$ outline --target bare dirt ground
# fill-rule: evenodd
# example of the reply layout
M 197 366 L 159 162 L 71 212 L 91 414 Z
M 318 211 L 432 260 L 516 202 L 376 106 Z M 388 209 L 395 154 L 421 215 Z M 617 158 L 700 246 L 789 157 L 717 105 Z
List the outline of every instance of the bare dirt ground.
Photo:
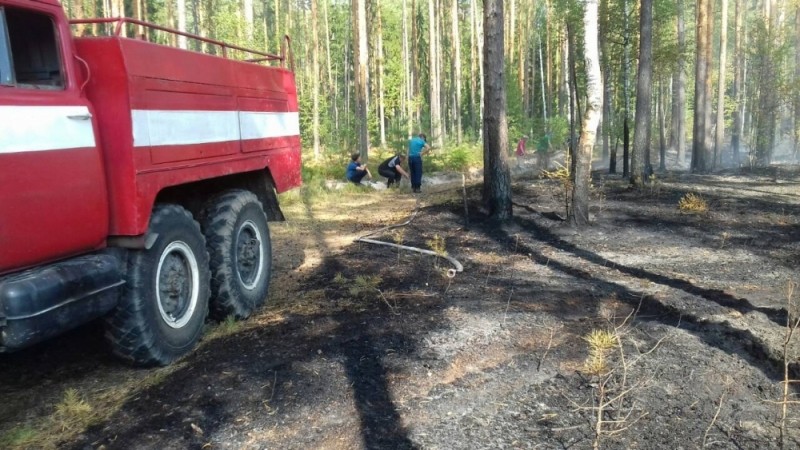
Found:
M 98 328 L 90 326 L 26 352 L 0 356 L 0 447 L 196 449 L 219 448 L 394 448 L 591 448 L 597 436 L 598 405 L 602 405 L 599 446 L 603 448 L 779 448 L 781 391 L 787 281 L 800 281 L 800 174 L 790 169 L 760 173 L 724 173 L 711 176 L 661 175 L 651 187 L 632 191 L 618 177 L 595 174 L 594 227 L 576 234 L 563 224 L 563 190 L 557 181 L 523 177 L 514 182 L 515 220 L 502 226 L 488 221 L 479 206 L 479 188 L 469 188 L 469 228 L 465 227 L 460 186 L 437 185 L 420 196 L 385 191 L 324 198 L 290 197 L 283 207 L 290 221 L 272 225 L 275 264 L 271 298 L 259 315 L 243 323 L 224 323 L 214 328 L 197 351 L 171 368 L 152 370 L 129 369 L 107 356 Z M 353 241 L 356 236 L 406 219 L 417 206 L 420 212 L 409 226 L 374 237 L 426 249 L 442 238 L 446 252 L 463 263 L 464 271 L 449 279 L 447 260 Z M 605 375 L 592 375 L 588 336 L 593 330 L 610 331 L 617 337 L 602 355 Z M 710 204 L 707 214 L 685 214 L 677 209 L 678 200 L 689 191 L 700 194 Z M 800 405 L 790 405 L 786 446 L 797 448 Z M 798 373 L 797 344 L 792 345 L 792 374 Z

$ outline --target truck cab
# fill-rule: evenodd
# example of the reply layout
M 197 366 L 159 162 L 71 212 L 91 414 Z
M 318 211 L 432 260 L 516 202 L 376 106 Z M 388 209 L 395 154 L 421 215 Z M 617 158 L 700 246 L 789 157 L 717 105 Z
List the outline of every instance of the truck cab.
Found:
M 187 353 L 198 342 L 207 316 L 246 318 L 266 300 L 271 270 L 271 245 L 268 222 L 283 219 L 276 194 L 300 185 L 300 147 L 296 89 L 288 44 L 280 55 L 247 49 L 126 18 L 80 20 L 72 23 L 111 30 L 105 35 L 74 38 L 61 6 L 54 0 L 0 0 L 0 352 L 21 349 L 97 318 L 103 318 L 114 354 L 138 365 L 164 365 Z M 196 44 L 193 51 L 152 43 L 146 33 L 133 40 L 120 31 L 131 26 L 177 34 Z M 248 56 L 246 61 L 228 57 L 235 54 Z M 218 56 L 202 52 L 211 48 Z

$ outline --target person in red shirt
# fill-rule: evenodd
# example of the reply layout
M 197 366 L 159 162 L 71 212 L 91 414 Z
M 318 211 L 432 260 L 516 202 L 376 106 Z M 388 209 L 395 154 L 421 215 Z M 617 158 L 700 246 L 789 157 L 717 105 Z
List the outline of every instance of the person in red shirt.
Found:
M 521 139 L 518 142 L 515 154 L 517 158 L 517 165 L 520 166 L 520 161 L 526 154 L 526 142 L 528 138 L 528 135 L 523 135 Z

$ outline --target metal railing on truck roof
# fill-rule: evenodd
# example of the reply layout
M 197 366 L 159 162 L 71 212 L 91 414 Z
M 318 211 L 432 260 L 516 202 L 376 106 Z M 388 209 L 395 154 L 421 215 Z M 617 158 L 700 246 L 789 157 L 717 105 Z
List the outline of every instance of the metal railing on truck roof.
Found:
M 276 55 L 231 44 L 221 41 L 169 28 L 132 18 L 122 17 L 109 18 L 76 19 L 68 21 L 72 25 L 115 25 L 110 35 L 120 37 L 125 24 L 135 25 L 135 26 L 183 37 L 214 46 L 219 47 L 223 58 L 229 58 L 229 49 L 257 57 L 244 59 L 242 61 L 257 63 L 263 62 L 278 61 L 282 67 L 287 67 L 293 71 L 295 67 L 291 50 L 291 41 L 288 35 L 284 36 L 281 45 L 281 55 Z M 142 33 L 137 39 L 149 40 Z

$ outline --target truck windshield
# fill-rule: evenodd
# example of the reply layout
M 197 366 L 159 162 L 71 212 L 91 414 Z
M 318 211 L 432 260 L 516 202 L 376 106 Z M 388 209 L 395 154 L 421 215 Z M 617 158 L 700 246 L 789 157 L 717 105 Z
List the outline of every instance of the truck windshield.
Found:
M 39 13 L 13 8 L 5 8 L 4 14 L 5 20 L 5 35 L 7 40 L 6 51 L 10 50 L 10 59 L 13 81 L 16 86 L 24 88 L 47 89 L 63 89 L 65 83 L 58 44 L 53 20 L 49 16 Z
M 8 37 L 5 19 L 4 9 L 0 7 L 0 85 L 9 85 L 13 84 L 10 54 L 8 42 Z

